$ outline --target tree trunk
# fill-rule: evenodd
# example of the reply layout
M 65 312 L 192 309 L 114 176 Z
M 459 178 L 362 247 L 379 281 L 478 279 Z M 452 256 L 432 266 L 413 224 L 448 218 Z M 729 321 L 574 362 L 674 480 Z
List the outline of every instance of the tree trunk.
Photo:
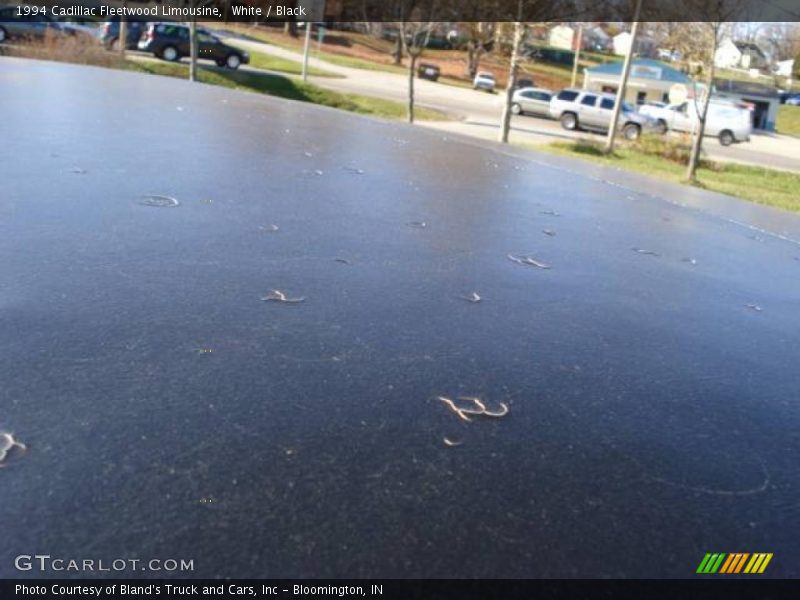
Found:
M 718 44 L 718 32 L 715 30 L 709 62 L 710 66 L 707 82 L 707 90 L 702 109 L 702 114 L 698 115 L 699 125 L 696 136 L 693 140 L 692 149 L 687 169 L 686 180 L 692 183 L 696 183 L 696 172 L 699 165 L 703 139 L 712 92 L 713 81 L 715 72 L 714 58 Z
M 124 59 L 126 55 L 127 35 L 127 18 L 125 17 L 120 18 L 118 41 L 120 56 Z
M 196 20 L 192 19 L 190 22 L 190 60 L 189 77 L 190 81 L 197 81 L 197 58 L 198 52 Z
M 630 72 L 631 63 L 635 49 L 636 38 L 638 29 L 638 24 L 641 8 L 642 0 L 638 0 L 634 12 L 634 19 L 631 29 L 630 46 L 626 54 L 624 62 L 619 85 L 616 96 L 611 120 L 604 150 L 605 153 L 609 154 L 613 153 L 620 112 L 625 99 L 626 87 Z
M 483 49 L 481 42 L 471 42 L 468 43 L 467 54 L 467 74 L 470 80 L 474 79 L 478 70 Z
M 128 33 L 127 24 L 127 18 L 123 16 L 124 17 L 120 17 L 118 38 L 119 50 L 121 58 L 125 61 L 126 55 L 127 37 Z M 123 8 L 127 7 L 127 2 L 123 2 Z
M 398 35 L 394 52 L 393 51 L 394 63 L 395 65 L 399 65 L 402 63 L 403 47 L 403 42 L 402 37 L 405 33 L 401 30 Z
M 408 86 L 408 123 L 414 123 L 414 82 L 415 68 L 417 60 L 417 56 L 413 53 L 409 57 Z
M 516 87 L 518 67 L 519 63 L 520 49 L 524 33 L 525 25 L 521 22 L 515 22 L 513 41 L 507 85 L 505 92 L 505 100 L 502 114 L 500 140 L 503 143 L 508 143 L 512 113 L 511 108 L 514 91 Z
M 576 83 L 579 65 L 580 56 L 582 45 L 583 24 L 578 26 L 577 36 L 577 40 L 575 45 L 574 54 L 574 59 L 570 87 L 575 87 Z

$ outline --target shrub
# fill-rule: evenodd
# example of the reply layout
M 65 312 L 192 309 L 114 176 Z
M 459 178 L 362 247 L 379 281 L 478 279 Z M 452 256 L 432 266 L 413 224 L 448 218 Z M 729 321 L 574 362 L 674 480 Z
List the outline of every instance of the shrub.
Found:
M 683 165 L 688 165 L 692 149 L 690 136 L 686 134 L 682 134 L 678 139 L 671 138 L 660 135 L 647 135 L 641 136 L 639 140 L 631 144 L 631 147 L 644 154 L 658 157 Z M 701 155 L 700 166 L 713 170 L 719 170 L 719 165 L 709 160 L 702 157 L 702 148 Z
M 5 52 L 9 55 L 21 57 L 89 65 L 122 68 L 125 62 L 120 55 L 106 50 L 94 40 L 76 36 L 69 36 L 48 31 L 43 40 L 22 44 L 12 47 L 6 48 Z

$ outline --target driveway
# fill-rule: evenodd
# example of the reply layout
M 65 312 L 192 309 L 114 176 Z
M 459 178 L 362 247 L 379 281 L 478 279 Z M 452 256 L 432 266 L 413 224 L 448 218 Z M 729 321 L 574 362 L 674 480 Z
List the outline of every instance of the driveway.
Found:
M 13 570 L 14 556 L 37 552 L 65 558 L 194 560 L 191 577 L 370 578 L 692 577 L 705 552 L 763 551 L 775 553 L 766 575 L 797 578 L 800 543 L 796 522 L 800 455 L 797 352 L 800 327 L 800 218 L 795 215 L 602 167 L 302 103 L 152 75 L 2 57 L 0 67 L 5 144 L 0 145 L 0 401 L 0 428 L 28 446 L 3 457 L 0 578 L 60 575 Z M 464 421 L 438 395 L 466 403 L 473 415 Z M 490 417 L 464 395 L 482 398 Z M 114 576 L 151 576 L 138 570 Z

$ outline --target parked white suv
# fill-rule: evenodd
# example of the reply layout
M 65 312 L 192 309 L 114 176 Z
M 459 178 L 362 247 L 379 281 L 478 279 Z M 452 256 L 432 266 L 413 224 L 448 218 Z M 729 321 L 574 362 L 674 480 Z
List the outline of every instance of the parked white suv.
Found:
M 607 131 L 610 126 L 614 107 L 615 95 L 607 93 L 600 93 L 574 89 L 564 89 L 552 98 L 550 104 L 550 116 L 560 121 L 563 128 L 568 130 L 585 129 Z M 627 140 L 637 140 L 644 131 L 655 130 L 655 121 L 649 117 L 640 114 L 628 103 L 624 102 L 619 116 L 618 127 Z
M 752 129 L 752 112 L 747 108 L 729 101 L 715 100 L 713 96 L 709 105 L 705 129 L 705 135 L 717 137 L 722 146 L 727 146 L 735 142 L 749 141 Z M 670 130 L 692 133 L 698 124 L 698 113 L 694 100 L 688 100 L 678 104 L 674 104 L 663 107 L 642 106 L 640 112 L 655 119 L 658 130 L 664 133 Z

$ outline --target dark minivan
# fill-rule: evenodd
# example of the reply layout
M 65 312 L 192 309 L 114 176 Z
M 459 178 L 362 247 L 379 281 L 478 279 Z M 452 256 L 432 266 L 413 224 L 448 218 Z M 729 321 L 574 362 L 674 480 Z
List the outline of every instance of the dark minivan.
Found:
M 190 55 L 190 34 L 188 26 L 170 23 L 150 23 L 138 43 L 138 50 L 152 53 L 159 58 L 170 61 L 178 61 L 182 57 Z M 237 48 L 225 44 L 215 36 L 204 30 L 198 30 L 197 34 L 198 42 L 198 58 L 215 61 L 218 66 L 236 69 L 242 64 L 249 64 L 249 54 Z
M 117 51 L 119 48 L 120 25 L 118 16 L 103 24 L 100 28 L 98 38 L 105 48 L 111 50 Z M 147 22 L 132 20 L 128 20 L 126 31 L 126 49 L 132 50 L 136 50 L 142 34 L 147 26 Z

